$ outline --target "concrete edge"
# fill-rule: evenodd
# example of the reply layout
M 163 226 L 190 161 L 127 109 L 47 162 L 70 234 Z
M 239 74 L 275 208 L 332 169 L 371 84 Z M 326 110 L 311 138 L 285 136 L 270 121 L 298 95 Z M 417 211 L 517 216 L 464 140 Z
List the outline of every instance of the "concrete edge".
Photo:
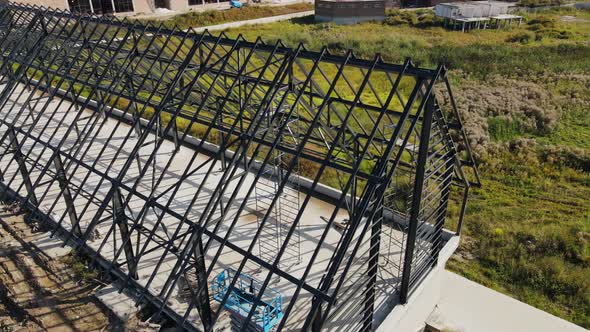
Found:
M 274 16 L 260 18 L 248 20 L 232 22 L 209 26 L 192 28 L 196 33 L 204 32 L 205 30 L 212 31 L 225 30 L 225 29 L 241 27 L 241 26 L 250 25 L 271 23 L 281 21 L 308 16 L 312 16 L 316 12 L 313 10 L 309 10 L 311 11 L 306 11 Z
M 452 235 L 446 242 L 439 254 L 438 264 L 433 267 L 427 274 L 411 296 L 406 304 L 397 304 L 378 326 L 376 332 L 407 331 L 411 332 L 421 330 L 424 326 L 427 319 L 434 309 L 440 298 L 441 282 L 444 275 L 446 263 L 458 247 L 460 240 L 460 235 Z M 446 236 L 450 236 L 451 232 L 445 230 Z

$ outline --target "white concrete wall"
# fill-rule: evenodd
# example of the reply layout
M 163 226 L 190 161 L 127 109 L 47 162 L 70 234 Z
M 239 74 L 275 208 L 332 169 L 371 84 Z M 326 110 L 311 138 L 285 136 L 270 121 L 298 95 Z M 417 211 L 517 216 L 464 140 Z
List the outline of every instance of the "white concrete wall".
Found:
M 169 0 L 167 1 L 168 9 L 175 11 L 184 11 L 188 10 L 189 6 L 188 5 L 188 0 Z
M 155 9 L 154 0 L 133 0 L 134 9 L 135 13 L 153 13 L 154 9 Z

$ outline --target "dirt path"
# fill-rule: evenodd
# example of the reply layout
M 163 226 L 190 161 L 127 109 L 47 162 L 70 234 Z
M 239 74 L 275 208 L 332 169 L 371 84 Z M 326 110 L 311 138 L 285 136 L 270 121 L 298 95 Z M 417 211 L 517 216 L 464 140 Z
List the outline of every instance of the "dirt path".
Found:
M 31 227 L 25 223 L 22 214 L 14 214 L 9 208 L 0 205 L 0 332 L 19 331 L 125 331 L 123 323 L 119 320 L 93 296 L 96 285 L 80 282 L 70 267 L 61 259 L 52 259 L 32 245 L 30 241 L 36 236 Z

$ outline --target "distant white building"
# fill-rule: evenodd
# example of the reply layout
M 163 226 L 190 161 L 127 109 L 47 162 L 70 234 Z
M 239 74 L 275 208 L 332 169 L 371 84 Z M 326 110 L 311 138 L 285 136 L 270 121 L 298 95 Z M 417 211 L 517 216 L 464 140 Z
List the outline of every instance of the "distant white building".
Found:
M 437 16 L 450 19 L 467 18 L 492 17 L 509 13 L 510 9 L 515 6 L 515 3 L 495 1 L 471 1 L 467 2 L 460 2 L 440 3 L 435 6 L 435 12 Z
M 512 10 L 516 5 L 515 3 L 498 1 L 469 1 L 467 2 L 456 2 L 440 3 L 435 6 L 435 12 L 436 16 L 443 18 L 445 26 L 451 25 L 454 28 L 458 27 L 463 31 L 475 28 L 476 29 L 492 27 L 499 28 L 503 25 L 511 25 L 514 20 L 520 25 L 522 21 L 522 16 L 511 14 Z

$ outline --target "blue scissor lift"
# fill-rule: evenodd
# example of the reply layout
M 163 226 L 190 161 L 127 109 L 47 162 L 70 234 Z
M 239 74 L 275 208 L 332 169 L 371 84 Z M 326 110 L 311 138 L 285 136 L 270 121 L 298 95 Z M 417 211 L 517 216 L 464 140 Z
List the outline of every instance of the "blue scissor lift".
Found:
M 228 310 L 240 316 L 245 317 L 248 315 L 256 299 L 261 286 L 260 282 L 251 276 L 244 274 L 240 274 L 234 286 L 230 290 L 230 285 L 236 273 L 234 269 L 227 268 L 215 277 L 212 286 L 213 298 L 218 301 L 221 302 L 228 291 L 229 295 L 224 307 Z M 283 315 L 282 308 L 282 294 L 278 291 L 267 287 L 263 295 L 257 303 L 256 310 L 252 320 L 258 328 L 265 332 L 271 331 L 275 325 L 279 322 Z

